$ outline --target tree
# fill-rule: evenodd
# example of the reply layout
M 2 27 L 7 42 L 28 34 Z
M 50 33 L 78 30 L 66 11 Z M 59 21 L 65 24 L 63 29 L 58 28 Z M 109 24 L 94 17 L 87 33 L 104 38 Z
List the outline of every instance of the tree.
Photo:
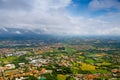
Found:
M 69 76 L 65 79 L 68 80 L 75 80 L 73 77 Z
M 46 78 L 46 80 L 57 80 L 56 77 L 56 75 L 54 74 L 44 74 L 43 76 L 47 77 Z
M 31 75 L 30 75 L 28 79 L 29 80 L 39 80 L 37 78 Z

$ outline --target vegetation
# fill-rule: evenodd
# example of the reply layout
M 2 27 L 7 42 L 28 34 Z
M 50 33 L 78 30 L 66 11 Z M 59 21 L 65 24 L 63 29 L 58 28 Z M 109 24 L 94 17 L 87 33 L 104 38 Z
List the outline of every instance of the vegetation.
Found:
M 66 80 L 66 76 L 61 74 L 58 74 L 57 76 L 57 80 Z
M 11 63 L 9 64 L 14 64 L 16 68 L 14 69 L 8 69 L 4 70 L 2 74 L 4 73 L 5 77 L 12 77 L 21 76 L 21 74 L 24 78 L 24 76 L 28 78 L 27 80 L 38 80 L 38 78 L 42 78 L 42 77 L 47 80 L 70 80 L 83 79 L 90 80 L 88 79 L 95 80 L 109 80 L 113 78 L 114 78 L 119 80 L 120 78 L 119 74 L 120 58 L 120 53 L 119 55 L 120 49 L 118 43 L 120 43 L 120 40 L 115 40 L 117 41 L 110 39 L 108 40 L 104 39 L 92 38 L 88 39 L 84 38 L 83 39 L 75 38 L 73 39 L 67 39 L 58 43 L 49 44 L 50 42 L 45 44 L 41 43 L 43 45 L 39 45 L 39 40 L 36 44 L 38 46 L 21 47 L 11 48 L 11 47 L 7 50 L 9 51 L 13 50 L 13 54 L 17 51 L 27 51 L 27 53 L 25 54 L 10 56 L 7 57 L 3 55 L 0 59 L 0 63 L 1 69 L 3 66 L 4 68 L 6 64 Z M 0 52 L 5 54 L 4 48 L 2 48 L 3 52 L 2 51 Z M 19 63 L 23 63 L 23 65 L 19 65 Z M 30 42 L 32 45 L 33 43 L 35 44 L 34 42 Z

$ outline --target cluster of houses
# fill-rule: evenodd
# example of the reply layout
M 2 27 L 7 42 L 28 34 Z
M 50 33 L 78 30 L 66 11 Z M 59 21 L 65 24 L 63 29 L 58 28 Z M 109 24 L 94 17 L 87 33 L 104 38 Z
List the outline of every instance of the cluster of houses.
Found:
M 21 56 L 27 54 L 27 51 L 22 51 L 24 50 L 19 51 L 15 51 L 15 49 L 2 48 L 4 49 L 0 49 L 0 58 L 13 56 Z
M 16 66 L 13 64 L 7 64 L 2 67 L 0 67 L 0 80 L 8 80 L 10 77 L 10 80 L 14 79 L 15 80 L 22 80 L 27 79 L 29 75 L 32 75 L 38 78 L 39 80 L 41 76 L 41 74 L 48 73 L 52 73 L 52 70 L 47 70 L 46 68 L 42 68 L 43 69 L 39 70 L 36 68 L 40 68 L 42 67 L 40 66 L 45 66 L 52 60 L 47 59 L 43 59 L 43 58 L 38 59 L 33 57 L 34 58 L 28 58 L 26 59 L 30 59 L 29 64 L 25 64 L 24 62 L 20 63 L 18 63 L 19 67 L 17 69 Z M 38 56 L 36 57 L 41 57 L 39 56 Z
M 25 57 L 25 60 L 29 61 L 28 62 L 28 64 L 24 63 L 26 62 L 22 62 L 18 63 L 19 67 L 16 67 L 15 64 L 10 63 L 6 64 L 5 65 L 0 67 L 0 80 L 6 80 L 10 79 L 11 80 L 11 79 L 18 80 L 23 80 L 28 79 L 28 76 L 31 75 L 32 75 L 39 79 L 41 78 L 41 74 L 49 73 L 53 73 L 53 70 L 48 70 L 45 68 L 42 67 L 44 67 L 48 65 L 49 63 L 53 63 L 59 65 L 57 66 L 65 67 L 69 67 L 73 66 L 73 63 L 76 62 L 80 62 L 84 61 L 77 58 L 76 57 L 80 56 L 78 55 L 83 55 L 83 53 L 78 53 L 80 54 L 75 53 L 77 54 L 75 55 L 70 56 L 61 54 L 56 56 L 55 57 L 55 58 L 49 56 L 43 57 L 40 53 L 38 56 L 38 54 L 34 56 Z M 106 77 L 110 77 L 110 76 L 114 77 L 112 79 L 114 80 L 118 78 L 120 78 L 120 68 L 115 68 L 117 69 L 111 69 L 111 72 L 109 73 L 99 74 L 101 73 L 91 74 L 73 74 L 74 79 L 79 80 L 91 80 L 100 78 L 101 76 Z M 3 55 L 4 52 L 4 56 L 6 57 L 15 56 L 19 56 L 17 57 L 27 54 L 28 51 L 22 50 L 24 51 L 16 51 L 12 49 L 9 50 L 4 48 L 5 49 L 0 50 L 0 56 L 2 59 Z M 61 50 L 64 51 L 66 50 L 66 48 L 60 44 L 59 44 L 52 46 L 48 46 L 40 47 L 36 49 L 33 49 L 33 52 L 42 51 L 52 50 L 52 48 L 56 48 L 61 51 Z M 95 56 L 100 57 L 107 56 L 104 54 L 96 54 Z M 94 57 L 95 61 L 96 60 L 94 56 L 89 56 L 90 57 Z M 63 70 L 61 69 L 57 69 L 57 71 Z M 40 70 L 37 68 L 43 68 Z

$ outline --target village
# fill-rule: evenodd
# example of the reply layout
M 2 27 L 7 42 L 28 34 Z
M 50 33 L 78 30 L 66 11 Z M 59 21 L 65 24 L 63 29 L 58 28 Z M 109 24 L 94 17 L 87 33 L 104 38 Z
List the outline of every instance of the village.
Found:
M 118 65 L 120 60 L 120 57 L 116 55 L 109 55 L 105 53 L 102 52 L 98 54 L 92 54 L 87 52 L 77 51 L 76 48 L 69 46 L 68 46 L 61 44 L 53 44 L 55 45 L 43 46 L 31 48 L 19 48 L 15 49 L 11 48 L 12 49 L 7 48 L 4 48 L 0 49 L 0 80 L 33 80 L 31 79 L 38 80 L 86 80 L 103 79 L 116 80 L 120 78 L 120 66 Z M 115 59 L 112 60 L 110 59 L 111 57 Z M 109 60 L 106 60 L 107 59 Z

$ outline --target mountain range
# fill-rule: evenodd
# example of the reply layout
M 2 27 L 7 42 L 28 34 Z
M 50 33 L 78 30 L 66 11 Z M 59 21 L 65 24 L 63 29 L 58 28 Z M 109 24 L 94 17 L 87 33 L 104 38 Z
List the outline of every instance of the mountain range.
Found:
M 25 39 L 38 38 L 42 39 L 47 38 L 51 37 L 50 36 L 50 35 L 44 33 L 43 31 L 39 30 L 31 30 L 27 29 L 13 28 L 7 28 L 3 27 L 1 28 L 0 29 L 0 39 Z

